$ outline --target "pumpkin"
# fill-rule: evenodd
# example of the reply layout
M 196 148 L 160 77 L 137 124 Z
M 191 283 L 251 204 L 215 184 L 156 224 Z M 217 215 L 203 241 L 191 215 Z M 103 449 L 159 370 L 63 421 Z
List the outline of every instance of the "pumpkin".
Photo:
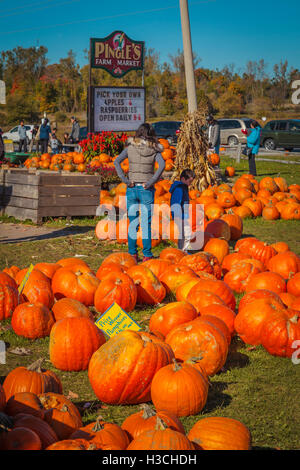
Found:
M 88 267 L 72 265 L 68 267 L 63 267 L 55 273 L 52 279 L 52 289 L 56 299 L 58 300 L 64 297 L 68 297 L 77 300 L 87 306 L 90 306 L 94 304 L 94 295 L 100 283 L 99 279 L 94 274 Z
M 19 413 L 26 413 L 31 415 L 36 416 L 42 419 L 44 418 L 44 412 L 43 407 L 37 395 L 31 392 L 18 392 L 11 396 L 8 400 L 6 404 L 5 411 L 8 415 L 13 416 Z
M 115 239 L 116 237 L 116 225 L 114 221 L 109 219 L 104 218 L 98 222 L 95 228 L 95 233 L 96 237 L 100 240 Z
M 127 432 L 131 440 L 137 438 L 141 433 L 145 431 L 154 430 L 157 422 L 157 417 L 159 417 L 165 425 L 171 429 L 179 432 L 185 434 L 184 428 L 181 422 L 177 416 L 172 413 L 164 411 L 158 411 L 154 410 L 147 404 L 141 404 L 141 411 L 132 414 L 127 417 L 123 422 L 121 427 Z
M 282 177 L 278 176 L 279 177 L 274 177 L 273 179 L 275 183 L 281 192 L 287 192 L 288 190 L 288 185 L 286 179 Z
M 263 262 L 266 266 L 270 258 L 271 258 L 277 254 L 276 250 L 271 246 L 259 240 L 254 237 L 248 237 L 243 239 L 238 240 L 235 246 L 235 250 L 248 255 L 262 262 Z
M 229 225 L 230 229 L 230 240 L 237 240 L 241 238 L 243 231 L 243 221 L 241 217 L 237 214 L 235 214 L 232 210 L 226 214 L 225 213 L 222 217 L 222 221 L 223 220 Z
M 230 208 L 236 205 L 236 201 L 237 202 L 235 197 L 232 193 L 228 191 L 223 191 L 225 192 L 220 192 L 217 196 L 217 203 L 223 208 Z
M 3 272 L 7 274 L 14 279 L 15 279 L 16 274 L 20 271 L 20 268 L 16 266 L 12 265 L 14 266 L 12 266 L 8 268 L 4 268 L 3 271 Z
M 300 220 L 300 204 L 291 202 L 283 206 L 281 213 L 281 218 L 285 220 Z
M 200 277 L 192 277 L 190 280 L 180 285 L 179 286 L 176 290 L 176 300 L 179 301 L 185 301 L 187 298 L 189 292 L 194 285 L 197 284 L 200 279 Z
M 0 450 L 42 450 L 42 445 L 41 441 L 39 437 L 35 432 L 28 428 L 22 427 L 18 427 L 7 432 L 2 435 L 0 441 Z
M 17 306 L 12 315 L 11 324 L 13 329 L 16 334 L 30 339 L 42 338 L 49 336 L 51 329 L 55 322 L 53 315 L 49 309 L 44 305 L 40 303 L 32 304 L 28 301 Z
M 263 289 L 258 289 L 250 292 L 244 295 L 240 301 L 239 306 L 239 311 L 247 305 L 254 301 L 258 300 L 259 299 L 270 299 L 275 301 L 280 304 L 281 308 L 284 308 L 284 305 L 279 295 L 269 290 Z
M 212 254 L 216 257 L 220 264 L 221 265 L 225 256 L 229 254 L 229 245 L 227 241 L 223 239 L 216 238 L 212 238 L 206 243 L 204 247 L 204 251 Z
M 51 280 L 54 274 L 57 270 L 61 268 L 61 267 L 62 266 L 57 263 L 50 263 L 40 262 L 42 263 L 37 263 L 34 268 L 39 270 L 40 271 L 44 274 Z
M 203 251 L 192 255 L 188 255 L 180 261 L 180 265 L 188 267 L 193 270 L 196 275 L 198 275 L 203 272 L 209 273 L 214 275 L 217 279 L 220 279 L 222 274 L 220 263 L 215 255 L 211 253 Z
M 200 315 L 203 316 L 209 315 L 217 317 L 217 318 L 222 320 L 226 325 L 231 335 L 232 336 L 233 336 L 235 331 L 234 328 L 234 322 L 236 315 L 234 311 L 225 305 L 219 304 L 212 304 L 204 307 L 200 309 Z
M 191 289 L 187 297 L 187 301 L 191 303 L 197 308 L 197 304 L 194 300 L 197 296 L 201 299 L 201 291 L 208 291 L 220 297 L 225 303 L 228 306 L 234 311 L 236 305 L 236 301 L 232 290 L 226 283 L 220 280 L 204 280 L 202 279 Z
M 261 344 L 261 333 L 264 322 L 268 321 L 268 317 L 275 311 L 284 309 L 284 305 L 283 308 L 281 300 L 280 303 L 273 299 L 264 298 L 262 299 L 255 300 L 242 308 L 236 316 L 234 325 L 236 331 L 244 342 L 248 344 L 255 345 Z
M 199 413 L 204 407 L 207 401 L 208 389 L 209 384 L 206 375 L 202 373 L 191 365 L 185 363 L 181 364 L 174 359 L 173 363 L 161 368 L 155 375 L 152 381 L 151 388 L 151 399 L 156 409 L 170 412 L 179 417 L 194 415 Z
M 92 355 L 106 340 L 104 334 L 89 318 L 81 317 L 73 317 L 69 318 L 65 318 L 56 322 L 53 327 L 50 334 L 49 353 L 51 362 L 57 369 L 71 371 L 87 370 L 90 359 Z
M 272 355 L 284 357 L 291 357 L 294 352 L 295 354 L 295 344 L 300 341 L 300 312 L 291 318 L 287 314 L 285 311 L 281 310 L 273 313 L 262 326 L 261 333 L 261 343 L 266 350 Z
M 232 210 L 234 213 L 234 214 L 238 215 L 242 219 L 248 218 L 252 218 L 253 216 L 251 209 L 245 206 L 240 206 L 236 207 L 233 207 Z
M 232 177 L 235 175 L 235 168 L 231 166 L 227 166 L 225 169 L 225 176 Z
M 125 431 L 121 427 L 116 424 L 106 422 L 99 416 L 97 420 L 84 426 L 79 428 L 70 435 L 70 439 L 84 439 L 91 443 L 95 445 L 97 449 L 107 449 L 111 448 L 113 449 L 117 447 L 121 450 L 125 450 L 129 444 L 129 439 Z
M 222 238 L 226 240 L 226 241 L 230 241 L 231 237 L 231 230 L 229 224 L 224 220 L 223 219 L 223 215 L 222 218 L 209 221 L 205 227 L 205 233 L 207 233 L 211 235 L 215 238 Z
M 120 265 L 127 270 L 128 268 L 137 264 L 137 262 L 133 256 L 126 252 L 115 252 L 117 253 L 112 253 L 104 258 L 102 265 L 103 265 L 107 263 L 113 262 Z
M 285 242 L 279 241 L 281 242 L 276 242 L 272 244 L 271 243 L 271 248 L 272 247 L 279 253 L 283 252 L 290 251 L 289 245 Z
M 249 198 L 243 201 L 242 205 L 248 207 L 251 211 L 254 217 L 256 217 L 261 216 L 263 208 L 263 205 L 259 198 L 251 197 L 253 198 Z
M 230 253 L 224 257 L 222 264 L 222 271 L 224 275 L 233 268 L 235 264 L 245 260 L 248 259 L 248 255 L 243 253 L 237 252 L 232 252 L 234 253 Z
M 22 427 L 25 428 L 30 429 L 36 433 L 39 437 L 42 445 L 42 450 L 58 441 L 58 438 L 54 431 L 47 422 L 40 418 L 31 414 L 24 413 L 20 413 L 15 415 L 13 419 L 13 427 L 16 428 Z
M 296 298 L 295 296 L 287 292 L 282 292 L 284 293 L 280 293 L 279 296 L 281 300 L 285 306 L 286 307 L 290 308 L 295 300 Z
M 192 295 L 191 297 L 190 292 L 187 297 L 187 301 L 191 303 L 194 307 L 199 314 L 201 310 L 202 309 L 209 305 L 217 304 L 220 305 L 226 305 L 223 299 L 216 294 L 212 292 L 204 290 L 197 290 L 199 291 L 194 291 L 193 297 Z
M 16 368 L 9 372 L 4 381 L 3 386 L 7 400 L 13 395 L 19 392 L 31 392 L 37 394 L 47 392 L 52 392 L 62 393 L 62 385 L 60 380 L 53 371 L 47 370 L 41 368 L 43 360 L 43 357 L 26 368 L 22 366 Z
M 78 266 L 79 265 L 84 266 L 82 267 L 88 268 L 88 267 L 87 263 L 79 258 L 74 257 L 70 257 L 68 258 L 64 258 L 57 261 L 57 265 L 58 264 L 62 267 L 70 267 L 74 265 Z
M 145 261 L 140 265 L 145 266 L 150 269 L 155 276 L 159 279 L 161 277 L 168 267 L 172 265 L 172 262 L 167 260 L 158 258 L 159 259 L 152 259 Z
M 288 280 L 287 285 L 287 292 L 297 297 L 300 297 L 300 274 L 299 272 L 295 274 Z
M 0 321 L 11 317 L 15 309 L 18 305 L 19 301 L 19 296 L 17 288 L 12 286 L 8 284 L 1 284 L 0 282 Z
M 241 293 L 245 291 L 250 280 L 252 276 L 261 272 L 261 270 L 257 267 L 252 264 L 245 261 L 241 261 L 236 263 L 230 271 L 226 273 L 224 277 L 224 281 L 234 292 Z
M 94 318 L 92 312 L 83 304 L 77 300 L 65 297 L 59 300 L 53 305 L 52 310 L 56 321 L 69 317 L 83 317 L 88 318 L 92 321 Z
M 185 301 L 178 302 L 172 302 L 158 309 L 151 317 L 149 323 L 149 327 L 151 332 L 159 332 L 165 337 L 172 329 L 178 325 L 192 320 L 198 316 L 196 309 L 192 305 Z
M 221 330 L 210 321 L 200 316 L 194 320 L 178 326 L 172 329 L 165 339 L 166 343 L 170 345 L 175 355 L 176 359 L 183 361 L 197 357 L 197 361 L 205 371 L 207 375 L 214 375 L 224 366 L 228 352 L 228 344 L 227 339 Z
M 170 450 L 174 451 L 183 450 L 195 450 L 194 446 L 185 435 L 168 427 L 157 417 L 157 422 L 156 426 L 154 430 L 147 430 L 140 434 L 134 439 L 131 442 L 127 448 L 127 450 Z
M 91 450 L 95 450 L 95 446 L 91 444 L 86 440 L 82 439 L 65 439 L 54 443 L 46 448 L 45 450 L 53 451 L 57 451 L 61 450 L 65 451 L 82 450 L 80 451 Z
M 179 264 L 173 264 L 165 270 L 160 279 L 161 282 L 165 288 L 167 293 L 171 292 L 175 294 L 178 287 L 184 283 L 192 279 L 198 277 L 194 271 L 191 267 L 185 265 Z M 186 258 L 186 255 L 181 261 Z
M 275 206 L 271 204 L 267 204 L 263 209 L 262 213 L 262 217 L 267 220 L 275 220 L 280 218 L 280 214 L 278 210 Z
M 207 417 L 199 420 L 193 425 L 188 434 L 188 438 L 196 445 L 198 449 L 205 450 L 251 450 L 251 434 L 248 428 L 243 423 L 238 420 L 226 417 Z
M 186 253 L 179 249 L 171 247 L 167 247 L 162 250 L 159 255 L 160 259 L 169 261 L 172 263 L 177 264 L 185 255 L 186 257 Z
M 126 272 L 126 270 L 122 265 L 112 262 L 108 262 L 103 264 L 101 264 L 96 273 L 96 277 L 101 281 L 102 279 L 113 271 L 114 272 L 118 272 L 122 273 Z
M 60 440 L 66 439 L 77 429 L 82 426 L 82 420 L 79 412 L 76 406 L 67 398 L 63 394 L 51 393 L 41 393 L 38 396 L 45 410 L 45 420 L 52 428 Z
M 150 387 L 154 374 L 162 367 L 170 363 L 174 356 L 173 352 L 169 345 L 152 335 L 139 331 L 126 330 L 113 337 L 100 347 L 93 355 L 89 363 L 88 372 L 89 380 L 96 396 L 105 403 L 112 404 L 134 404 L 146 402 L 150 399 Z
M 279 274 L 285 279 L 289 279 L 293 276 L 300 271 L 300 257 L 290 251 L 280 253 L 276 255 L 269 260 L 267 264 L 267 268 L 271 271 Z
M 132 279 L 137 289 L 137 303 L 141 304 L 154 305 L 158 304 L 162 302 L 166 295 L 166 290 L 162 283 L 158 279 L 149 268 L 143 265 L 139 265 L 137 266 L 133 266 L 128 269 L 127 273 Z
M 207 217 L 209 220 L 218 219 L 224 214 L 224 210 L 222 206 L 216 202 L 214 202 L 209 204 L 204 208 L 204 212 Z
M 1 412 L 5 409 L 6 403 L 6 399 L 5 392 L 2 385 L 0 383 L 0 412 Z
M 94 297 L 94 305 L 97 311 L 103 313 L 110 307 L 113 302 L 115 302 L 126 311 L 129 312 L 133 310 L 136 304 L 137 298 L 137 288 L 133 280 L 128 274 L 119 272 L 112 272 L 103 278 L 100 282 Z
M 286 281 L 281 275 L 274 272 L 270 272 L 266 272 L 258 273 L 253 275 L 249 281 L 246 287 L 246 293 L 250 292 L 257 289 L 263 289 L 270 290 L 276 293 L 286 292 Z
M 262 178 L 259 184 L 259 188 L 262 189 L 266 189 L 272 194 L 279 190 L 279 188 L 275 182 L 273 178 L 267 176 L 267 177 Z

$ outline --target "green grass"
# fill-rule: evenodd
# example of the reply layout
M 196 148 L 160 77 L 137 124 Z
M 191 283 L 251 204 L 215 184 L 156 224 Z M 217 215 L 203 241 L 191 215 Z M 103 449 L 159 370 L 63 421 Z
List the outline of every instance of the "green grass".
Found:
M 252 435 L 254 449 L 299 449 L 300 435 L 300 404 L 299 399 L 300 365 L 293 364 L 290 359 L 271 356 L 262 347 L 250 348 L 237 337 L 233 338 L 225 366 L 221 372 L 212 377 L 207 402 L 200 414 L 181 419 L 187 432 L 199 418 L 210 416 L 224 416 L 238 419 L 248 426 Z M 32 341 L 15 335 L 8 319 L 0 324 L 0 339 L 7 343 L 7 363 L 0 366 L 0 382 L 3 383 L 6 374 L 15 367 L 22 365 L 26 366 L 42 356 L 45 360 L 45 367 L 55 371 L 62 381 L 64 393 L 68 396 L 70 391 L 79 396 L 73 399 L 81 411 L 84 423 L 92 422 L 99 413 L 107 420 L 121 424 L 127 416 L 138 410 L 139 406 L 111 406 L 99 402 L 93 392 L 88 379 L 87 371 L 77 372 L 66 372 L 55 369 L 49 359 L 49 338 Z M 83 234 L 52 239 L 0 245 L 0 269 L 13 264 L 23 268 L 42 261 L 54 262 L 63 257 L 81 255 L 94 271 L 98 269 L 104 257 L 113 251 L 127 250 L 126 248 L 111 242 L 101 242 L 94 237 L 95 219 L 82 218 L 82 224 L 90 226 L 90 230 Z M 269 244 L 280 240 L 286 241 L 292 250 L 300 255 L 299 221 L 268 221 L 258 218 L 244 220 L 244 237 L 253 235 Z M 294 166 L 275 164 L 271 166 L 266 162 L 258 162 L 258 180 L 267 174 L 280 174 L 286 178 L 289 184 L 300 180 Z M 143 328 L 148 325 L 150 317 L 156 308 L 135 308 L 131 315 Z M 18 346 L 26 348 L 31 353 L 27 356 L 20 356 L 9 352 Z M 248 172 L 247 163 L 243 161 L 238 165 L 234 164 L 238 176 L 244 171 Z M 221 157 L 221 168 L 223 169 L 234 161 Z M 48 222 L 54 226 L 62 226 L 67 222 L 63 219 Z M 161 244 L 153 250 L 156 256 L 167 244 Z M 80 219 L 72 220 L 73 225 L 81 224 Z M 242 297 L 237 295 L 237 302 Z M 171 296 L 166 301 L 174 300 Z

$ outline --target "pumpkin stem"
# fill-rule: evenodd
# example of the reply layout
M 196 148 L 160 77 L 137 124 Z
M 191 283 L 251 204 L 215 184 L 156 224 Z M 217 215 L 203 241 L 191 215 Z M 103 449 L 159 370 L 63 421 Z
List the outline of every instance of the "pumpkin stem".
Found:
M 142 408 L 143 412 L 142 418 L 144 419 L 148 419 L 156 415 L 156 413 L 147 403 L 141 405 L 141 410 Z
M 174 364 L 174 368 L 173 369 L 175 372 L 180 370 L 182 368 L 181 364 L 178 363 L 174 357 L 172 360 Z
M 62 409 L 61 407 L 61 411 L 66 412 L 70 411 L 69 410 L 68 406 L 66 405 L 68 404 L 63 404 Z
M 95 432 L 102 431 L 100 430 L 104 429 L 104 424 L 101 423 L 101 421 L 104 421 L 103 417 L 99 415 L 96 419 L 95 425 L 93 426 L 92 431 Z
M 163 430 L 167 429 L 167 427 L 163 420 L 158 416 L 157 415 L 155 430 Z
M 44 358 L 40 358 L 33 363 L 27 367 L 27 371 L 28 370 L 40 373 L 42 372 L 41 366 L 44 360 Z

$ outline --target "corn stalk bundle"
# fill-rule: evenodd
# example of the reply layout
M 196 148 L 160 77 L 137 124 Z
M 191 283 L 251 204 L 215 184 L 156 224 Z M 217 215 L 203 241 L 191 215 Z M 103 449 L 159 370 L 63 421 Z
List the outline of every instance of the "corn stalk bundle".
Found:
M 190 169 L 194 171 L 196 176 L 190 188 L 202 191 L 210 185 L 216 185 L 217 181 L 215 172 L 207 157 L 208 145 L 208 137 L 205 127 L 207 110 L 197 110 L 197 111 L 187 114 L 181 126 L 176 149 L 176 157 L 174 165 L 174 172 L 172 177 L 172 181 L 180 178 L 181 172 L 185 169 Z

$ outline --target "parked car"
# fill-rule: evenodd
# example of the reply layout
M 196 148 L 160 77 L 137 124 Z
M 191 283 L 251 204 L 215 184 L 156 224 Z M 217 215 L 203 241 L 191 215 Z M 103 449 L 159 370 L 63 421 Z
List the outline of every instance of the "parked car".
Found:
M 15 127 L 4 133 L 3 132 L 2 138 L 5 139 L 9 140 L 13 140 L 13 142 L 18 143 L 19 141 L 18 126 Z M 24 124 L 25 128 L 26 128 L 26 132 L 28 143 L 31 141 L 32 137 L 32 131 L 34 127 L 34 125 L 32 125 Z
M 220 135 L 221 145 L 228 145 L 231 147 L 237 146 L 239 143 L 246 144 L 248 132 L 252 119 L 248 118 L 223 118 L 217 120 L 220 126 Z
M 261 139 L 261 145 L 267 150 L 274 150 L 278 147 L 282 147 L 287 150 L 292 150 L 297 147 L 300 148 L 300 119 L 286 119 L 284 120 L 276 120 L 270 121 L 266 124 L 262 130 Z
M 182 121 L 161 121 L 153 123 L 152 124 L 152 125 L 158 138 L 163 138 L 168 140 L 171 145 L 175 144 L 177 143 L 177 139 L 180 132 L 180 127 L 182 123 Z

